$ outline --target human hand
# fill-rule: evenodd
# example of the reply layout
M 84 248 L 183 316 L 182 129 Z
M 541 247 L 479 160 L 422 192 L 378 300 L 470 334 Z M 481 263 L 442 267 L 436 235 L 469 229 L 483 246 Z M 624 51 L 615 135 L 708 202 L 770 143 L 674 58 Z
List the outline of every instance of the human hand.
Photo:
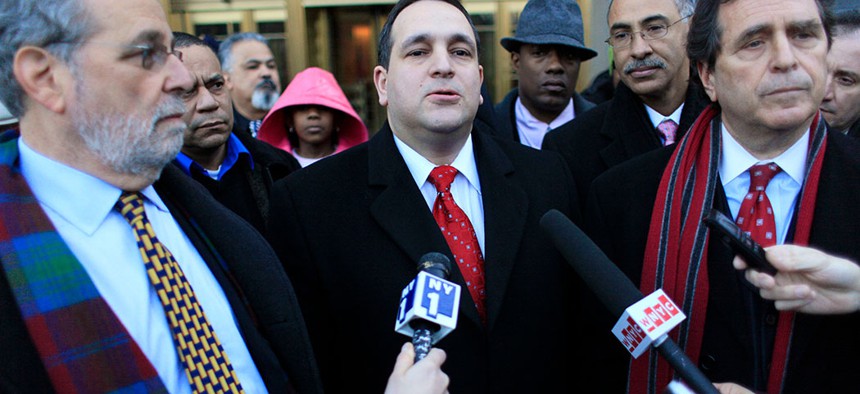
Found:
M 747 268 L 746 263 L 737 255 L 732 263 L 736 269 L 746 269 L 745 276 L 750 283 L 759 288 L 762 298 L 775 301 L 775 307 L 779 310 L 790 310 L 807 313 L 820 314 L 838 314 L 851 313 L 860 309 L 860 267 L 851 261 L 824 253 L 812 248 L 793 245 L 778 245 L 766 249 L 766 258 L 779 271 L 773 276 Z
M 715 383 L 714 385 L 721 394 L 754 394 L 754 392 L 744 387 L 734 383 Z
M 429 394 L 448 393 L 447 389 L 449 382 L 448 376 L 440 369 L 446 358 L 446 353 L 442 349 L 433 348 L 424 359 L 414 364 L 415 352 L 411 343 L 405 343 L 398 356 L 392 373 L 389 378 L 385 393 L 390 394 Z

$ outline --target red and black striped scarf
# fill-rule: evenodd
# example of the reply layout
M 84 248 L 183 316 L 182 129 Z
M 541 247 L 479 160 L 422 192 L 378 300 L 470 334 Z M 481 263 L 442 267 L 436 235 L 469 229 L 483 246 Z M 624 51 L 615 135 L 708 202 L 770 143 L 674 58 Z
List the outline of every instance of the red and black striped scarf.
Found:
M 640 289 L 645 295 L 661 288 L 680 306 L 688 319 L 670 333 L 694 363 L 698 363 L 702 344 L 709 293 L 709 285 L 707 265 L 708 229 L 702 223 L 702 218 L 711 210 L 718 185 L 718 172 L 721 149 L 721 123 L 718 109 L 712 105 L 705 109 L 690 130 L 678 144 L 663 174 L 652 213 L 644 260 Z M 812 123 L 805 182 L 801 190 L 794 242 L 799 245 L 808 244 L 819 179 L 826 145 L 826 128 L 816 113 Z M 660 393 L 671 381 L 673 374 L 670 366 L 652 350 L 644 357 L 631 361 L 628 388 L 631 393 Z M 768 383 L 768 393 L 777 393 L 781 391 L 788 359 L 794 316 L 792 312 L 780 312 Z

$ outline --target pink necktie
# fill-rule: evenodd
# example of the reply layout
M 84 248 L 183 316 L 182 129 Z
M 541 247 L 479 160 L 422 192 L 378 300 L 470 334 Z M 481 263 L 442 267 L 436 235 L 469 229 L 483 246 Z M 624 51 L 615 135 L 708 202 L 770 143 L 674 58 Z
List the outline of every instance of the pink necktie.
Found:
M 775 222 L 772 206 L 766 194 L 767 185 L 774 176 L 782 170 L 774 163 L 750 166 L 750 188 L 742 203 L 736 221 L 740 228 L 750 234 L 752 238 L 764 247 L 776 245 L 776 235 Z
M 458 172 L 453 166 L 440 166 L 433 169 L 428 180 L 434 185 L 438 193 L 433 208 L 433 215 L 443 234 L 469 290 L 471 296 L 475 304 L 482 322 L 486 324 L 485 292 L 483 266 L 484 262 L 481 250 L 473 227 L 469 219 L 463 211 L 455 202 L 450 192 L 450 186 Z
M 659 124 L 657 128 L 663 137 L 664 140 L 663 145 L 665 146 L 673 144 L 675 141 L 678 125 L 677 123 L 670 119 L 665 119 Z

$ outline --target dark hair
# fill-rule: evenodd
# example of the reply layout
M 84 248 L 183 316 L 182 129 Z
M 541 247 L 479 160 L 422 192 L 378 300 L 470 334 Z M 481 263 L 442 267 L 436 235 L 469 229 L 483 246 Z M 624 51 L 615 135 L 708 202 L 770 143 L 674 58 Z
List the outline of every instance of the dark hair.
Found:
M 860 30 L 860 10 L 843 11 L 835 16 L 833 35 L 838 36 L 852 33 Z
M 391 34 L 392 27 L 398 15 L 407 7 L 421 0 L 399 0 L 389 14 L 380 34 L 378 46 L 378 64 L 387 69 L 389 65 L 390 58 L 393 44 L 393 40 Z M 469 14 L 458 0 L 436 0 L 442 1 L 455 7 L 465 16 L 472 30 L 476 43 L 478 53 L 476 56 L 480 55 L 480 40 L 475 26 Z
M 687 37 L 687 54 L 691 61 L 691 67 L 701 62 L 705 63 L 710 70 L 714 67 L 717 56 L 721 50 L 721 38 L 723 31 L 718 16 L 720 5 L 729 3 L 734 0 L 698 0 Z M 822 0 L 814 0 L 826 34 L 828 49 L 831 43 L 833 21 L 832 16 L 828 8 L 823 6 Z
M 184 32 L 173 32 L 174 42 L 174 48 L 177 49 L 184 48 L 192 46 L 204 46 L 208 47 L 208 44 L 206 42 L 195 36 Z

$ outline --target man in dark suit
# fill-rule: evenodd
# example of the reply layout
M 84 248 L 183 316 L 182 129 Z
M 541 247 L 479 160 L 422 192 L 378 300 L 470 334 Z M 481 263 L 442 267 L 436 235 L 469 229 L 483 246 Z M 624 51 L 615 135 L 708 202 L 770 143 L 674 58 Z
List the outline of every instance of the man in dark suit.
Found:
M 834 8 L 835 20 L 832 45 L 828 55 L 829 83 L 821 107 L 822 114 L 833 129 L 847 134 L 856 137 L 860 134 L 860 8 L 860 1 L 836 2 Z
M 191 392 L 207 388 L 229 392 L 322 392 L 307 333 L 290 282 L 272 249 L 250 225 L 217 203 L 200 186 L 169 164 L 182 145 L 185 106 L 179 96 L 193 86 L 192 78 L 173 49 L 172 35 L 160 3 L 152 0 L 89 1 L 4 1 L 0 7 L 0 74 L 4 87 L 1 99 L 20 120 L 20 129 L 0 136 L 2 201 L 0 208 L 3 249 L 0 262 L 0 392 Z
M 429 252 L 442 252 L 452 260 L 451 280 L 463 287 L 456 329 L 436 345 L 448 353 L 445 371 L 451 378 L 451 392 L 549 392 L 570 382 L 576 371 L 575 276 L 537 226 L 541 215 L 555 207 L 578 221 L 572 182 L 561 158 L 474 130 L 473 123 L 480 100 L 482 68 L 478 63 L 478 42 L 474 26 L 459 1 L 401 1 L 395 5 L 382 31 L 374 77 L 381 104 L 388 107 L 388 123 L 367 143 L 295 173 L 273 186 L 270 239 L 295 283 L 327 391 L 344 393 L 352 385 L 382 390 L 391 358 L 404 339 L 393 328 L 402 289 L 416 276 L 418 258 Z M 454 176 L 453 183 L 440 194 L 435 187 L 438 170 Z M 439 222 L 449 219 L 433 212 L 455 214 L 460 223 L 441 232 Z M 462 236 L 462 246 L 448 234 L 460 226 L 473 229 Z M 360 364 L 353 358 L 358 355 L 366 358 Z
M 695 84 L 690 84 L 690 62 L 684 55 L 685 39 L 694 2 L 690 0 L 615 0 L 610 3 L 608 15 L 610 37 L 607 41 L 612 47 L 620 79 L 613 98 L 547 135 L 544 140 L 543 148 L 560 152 L 570 168 L 580 196 L 580 202 L 584 204 L 592 181 L 608 169 L 632 158 L 678 140 L 708 103 L 707 98 Z M 660 130 L 671 131 L 675 134 L 667 139 Z
M 204 186 L 218 201 L 250 223 L 262 234 L 265 230 L 269 205 L 268 196 L 273 183 L 301 167 L 292 155 L 246 134 L 233 132 L 233 113 L 229 90 L 229 81 L 225 79 L 218 58 L 205 42 L 190 34 L 177 32 L 175 36 L 175 48 L 183 54 L 183 61 L 195 81 L 191 90 L 184 92 L 182 96 L 187 109 L 183 117 L 188 125 L 183 142 L 183 147 L 174 163 L 185 173 Z
M 860 260 L 860 249 L 855 236 L 860 229 L 860 213 L 851 197 L 860 191 L 860 144 L 839 133 L 828 130 L 817 109 L 826 84 L 825 58 L 829 42 L 829 21 L 819 1 L 736 0 L 728 3 L 717 0 L 699 0 L 688 40 L 688 55 L 697 66 L 705 90 L 713 102 L 676 147 L 653 152 L 612 169 L 594 181 L 588 204 L 587 231 L 608 255 L 646 294 L 660 287 L 682 308 L 688 319 L 670 333 L 712 381 L 734 382 L 759 392 L 857 392 L 860 386 L 853 376 L 858 367 L 860 316 L 856 313 L 828 316 L 779 311 L 756 291 L 732 265 L 733 253 L 701 221 L 713 208 L 727 215 L 761 245 L 796 244 L 800 250 L 815 249 L 856 262 Z M 664 388 L 672 372 L 652 355 L 631 361 L 622 354 L 608 362 L 616 380 L 628 374 L 632 392 L 659 392 Z
M 495 108 L 495 134 L 504 138 L 520 142 L 525 145 L 540 149 L 544 137 L 548 131 L 569 122 L 577 116 L 593 108 L 594 104 L 585 99 L 575 91 L 581 62 L 594 58 L 597 53 L 584 45 L 583 23 L 580 8 L 574 0 L 529 0 L 518 19 L 515 37 L 503 37 L 500 44 L 511 53 L 511 64 L 517 75 L 518 83 Z

